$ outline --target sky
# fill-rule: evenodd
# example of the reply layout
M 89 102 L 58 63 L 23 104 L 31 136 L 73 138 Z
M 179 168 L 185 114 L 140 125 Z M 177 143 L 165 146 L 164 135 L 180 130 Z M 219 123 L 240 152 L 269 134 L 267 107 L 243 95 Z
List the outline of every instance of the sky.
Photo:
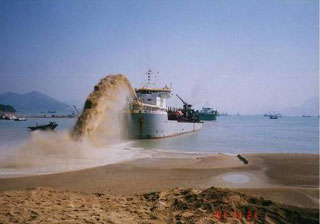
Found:
M 106 75 L 121 73 L 126 75 L 135 87 L 141 86 L 145 80 L 147 68 L 151 68 L 159 72 L 158 79 L 159 84 L 172 83 L 173 90 L 185 100 L 198 108 L 208 105 L 230 113 L 254 114 L 280 110 L 284 108 L 298 106 L 312 98 L 319 97 L 319 2 L 315 0 L 180 0 L 169 1 L 165 0 L 109 0 L 26 0 L 0 0 L 0 94 L 9 91 L 24 93 L 35 90 L 45 93 L 61 101 L 74 101 L 83 102 L 99 80 Z M 175 105 L 180 101 L 174 96 L 169 103 Z

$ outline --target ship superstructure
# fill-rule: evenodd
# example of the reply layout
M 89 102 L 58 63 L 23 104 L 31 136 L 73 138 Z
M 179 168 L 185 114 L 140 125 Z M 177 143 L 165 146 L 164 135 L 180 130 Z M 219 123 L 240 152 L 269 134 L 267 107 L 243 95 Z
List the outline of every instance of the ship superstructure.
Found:
M 170 87 L 166 86 L 162 88 L 158 88 L 147 84 L 140 88 L 135 89 L 137 97 L 138 98 L 129 103 L 129 110 L 125 114 L 123 121 L 125 128 L 123 128 L 125 137 L 145 139 L 150 138 L 160 138 L 183 134 L 200 130 L 203 124 L 189 104 L 189 106 L 184 105 L 183 109 L 169 109 L 167 105 L 167 99 L 172 97 L 172 90 Z M 150 83 L 150 69 L 147 74 L 148 76 L 148 80 Z

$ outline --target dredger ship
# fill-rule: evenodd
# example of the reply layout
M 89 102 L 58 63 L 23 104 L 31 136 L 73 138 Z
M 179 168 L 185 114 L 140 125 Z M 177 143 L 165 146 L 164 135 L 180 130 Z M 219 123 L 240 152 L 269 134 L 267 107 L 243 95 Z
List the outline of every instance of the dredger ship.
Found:
M 169 108 L 167 105 L 167 99 L 172 97 L 172 89 L 167 86 L 160 88 L 150 87 L 148 84 L 140 88 L 135 89 L 137 98 L 130 102 L 128 106 L 129 109 L 123 119 L 125 126 L 123 129 L 125 137 L 133 139 L 144 139 L 163 138 L 201 130 L 203 124 L 200 120 L 198 113 L 192 109 L 192 106 L 184 101 L 177 95 L 177 97 L 183 102 L 183 108 Z M 149 80 L 150 82 L 150 75 Z

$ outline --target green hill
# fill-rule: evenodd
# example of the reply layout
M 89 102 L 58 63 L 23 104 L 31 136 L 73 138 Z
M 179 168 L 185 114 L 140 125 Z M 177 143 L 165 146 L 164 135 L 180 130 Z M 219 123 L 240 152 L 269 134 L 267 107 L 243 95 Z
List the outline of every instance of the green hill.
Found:
M 10 105 L 8 105 L 0 104 L 0 112 L 12 112 L 13 113 L 17 111 Z

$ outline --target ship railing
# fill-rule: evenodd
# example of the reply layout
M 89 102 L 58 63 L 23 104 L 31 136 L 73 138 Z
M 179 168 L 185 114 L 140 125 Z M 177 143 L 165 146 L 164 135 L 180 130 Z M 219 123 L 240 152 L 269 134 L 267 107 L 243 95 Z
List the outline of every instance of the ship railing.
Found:
M 167 110 L 167 108 L 165 107 L 161 107 L 154 105 L 139 103 L 141 104 L 135 103 L 130 103 L 129 106 L 130 110 L 146 110 L 157 111 L 161 111 L 166 112 Z
M 182 108 L 170 107 L 168 107 L 168 111 L 172 112 L 176 112 L 184 110 Z

